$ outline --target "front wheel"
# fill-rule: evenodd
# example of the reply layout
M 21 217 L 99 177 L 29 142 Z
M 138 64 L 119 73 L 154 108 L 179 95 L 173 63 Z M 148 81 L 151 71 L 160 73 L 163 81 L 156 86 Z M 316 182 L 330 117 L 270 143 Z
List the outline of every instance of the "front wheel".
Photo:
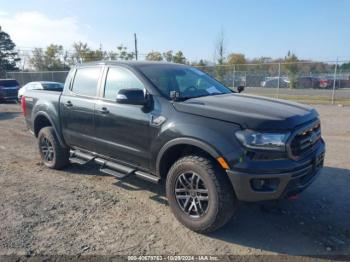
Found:
M 38 137 L 38 145 L 41 158 L 45 166 L 54 169 L 60 169 L 69 164 L 69 149 L 61 146 L 52 127 L 45 127 L 40 130 Z
M 166 183 L 166 192 L 171 210 L 179 221 L 191 230 L 202 233 L 212 232 L 223 226 L 229 221 L 237 207 L 237 200 L 230 182 L 226 174 L 218 167 L 216 163 L 209 158 L 195 155 L 190 155 L 182 158 L 175 162 L 169 171 Z

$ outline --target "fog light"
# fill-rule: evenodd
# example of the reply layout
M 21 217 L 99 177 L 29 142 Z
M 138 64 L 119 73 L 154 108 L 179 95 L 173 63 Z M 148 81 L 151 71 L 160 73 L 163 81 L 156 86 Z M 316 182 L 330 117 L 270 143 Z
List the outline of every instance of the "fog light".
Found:
M 251 180 L 251 184 L 252 188 L 256 191 L 262 192 L 266 192 L 275 191 L 277 188 L 279 184 L 279 179 L 275 178 L 264 178 L 262 179 L 253 179 Z

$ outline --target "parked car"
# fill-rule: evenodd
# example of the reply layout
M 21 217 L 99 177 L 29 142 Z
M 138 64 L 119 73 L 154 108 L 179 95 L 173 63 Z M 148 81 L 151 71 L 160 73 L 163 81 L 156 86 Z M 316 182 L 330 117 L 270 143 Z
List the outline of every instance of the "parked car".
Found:
M 21 98 L 26 91 L 27 90 L 40 90 L 57 91 L 62 92 L 63 90 L 63 84 L 58 82 L 44 81 L 38 81 L 34 82 L 30 82 L 25 85 L 21 88 L 19 89 L 18 94 L 18 100 L 21 101 Z
M 298 77 L 296 83 L 296 88 L 319 88 L 320 86 L 320 79 L 318 77 L 310 76 L 300 76 L 302 77 Z
M 19 88 L 19 84 L 16 80 L 12 79 L 0 79 L 0 102 L 3 101 L 16 101 Z
M 331 79 L 324 77 L 320 77 L 319 80 L 319 86 L 321 89 L 325 89 L 330 88 L 332 87 L 333 81 Z
M 61 169 L 70 163 L 85 164 L 93 161 L 100 166 L 100 171 L 121 179 L 127 176 L 134 176 L 156 183 L 165 183 L 169 205 L 176 218 L 190 229 L 199 232 L 208 232 L 216 230 L 228 222 L 236 210 L 239 201 L 255 201 L 273 200 L 294 196 L 309 186 L 319 175 L 323 165 L 325 144 L 322 138 L 319 115 L 312 107 L 292 102 L 239 94 L 224 86 L 202 71 L 186 65 L 150 62 L 114 62 L 110 61 L 78 65 L 70 70 L 62 93 L 39 90 L 28 90 L 22 98 L 22 107 L 26 124 L 37 138 L 41 159 L 48 168 Z
M 261 82 L 261 86 L 263 87 L 270 88 L 277 88 L 278 86 L 278 80 L 279 82 L 279 87 L 282 88 L 287 88 L 289 83 L 289 81 L 287 77 L 266 77 L 264 81 Z

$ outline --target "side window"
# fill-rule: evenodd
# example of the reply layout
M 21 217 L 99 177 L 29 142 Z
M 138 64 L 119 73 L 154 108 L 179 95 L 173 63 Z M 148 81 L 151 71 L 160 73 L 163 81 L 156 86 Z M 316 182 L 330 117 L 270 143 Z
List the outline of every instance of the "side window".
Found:
M 88 96 L 95 96 L 97 88 L 99 76 L 100 76 L 101 68 L 99 67 L 87 67 L 85 68 L 81 68 L 77 69 L 74 80 L 72 90 L 75 93 Z
M 104 95 L 104 97 L 111 100 L 115 100 L 117 96 L 118 91 L 121 89 L 144 89 L 144 85 L 142 83 L 132 72 L 127 69 L 120 67 L 111 67 L 108 71 L 106 81 Z

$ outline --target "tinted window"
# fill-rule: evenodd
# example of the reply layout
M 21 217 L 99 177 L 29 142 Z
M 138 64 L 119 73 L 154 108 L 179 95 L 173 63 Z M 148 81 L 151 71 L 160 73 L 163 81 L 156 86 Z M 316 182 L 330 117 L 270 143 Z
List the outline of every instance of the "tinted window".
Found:
M 108 99 L 115 100 L 117 96 L 118 91 L 121 89 L 144 89 L 144 86 L 140 80 L 130 71 L 124 68 L 118 67 L 113 67 L 108 70 L 108 72 L 105 87 L 104 97 Z
M 63 84 L 59 83 L 42 83 L 42 85 L 44 89 L 45 90 L 60 91 L 64 90 L 63 89 Z
M 7 87 L 12 87 L 19 86 L 18 82 L 15 80 L 0 80 L 0 86 Z
M 72 91 L 78 94 L 90 96 L 95 96 L 96 94 L 97 86 L 101 68 L 97 67 L 90 67 L 86 68 L 82 68 L 78 69 L 75 76 Z

